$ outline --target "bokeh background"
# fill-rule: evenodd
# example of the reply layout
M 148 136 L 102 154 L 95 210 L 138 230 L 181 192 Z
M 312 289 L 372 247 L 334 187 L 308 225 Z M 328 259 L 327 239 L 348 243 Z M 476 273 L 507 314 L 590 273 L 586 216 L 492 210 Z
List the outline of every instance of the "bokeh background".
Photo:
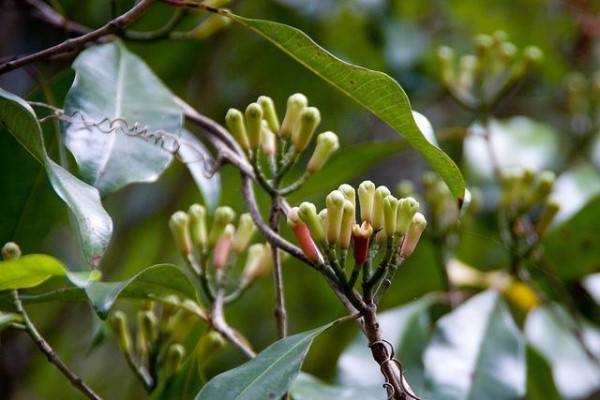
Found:
M 472 123 L 475 117 L 450 99 L 440 82 L 440 67 L 435 55 L 440 44 L 454 47 L 459 54 L 473 52 L 472 36 L 503 30 L 519 49 L 532 44 L 544 50 L 544 61 L 513 95 L 500 104 L 498 117 L 525 116 L 538 123 L 540 146 L 550 135 L 560 149 L 572 142 L 564 88 L 565 77 L 574 70 L 590 75 L 600 62 L 600 2 L 589 0 L 515 0 L 497 1 L 463 0 L 400 1 L 368 0 L 240 0 L 231 5 L 238 14 L 282 22 L 300 28 L 320 44 L 344 60 L 391 74 L 406 89 L 414 108 L 428 117 L 434 126 L 441 146 L 460 164 L 463 157 L 459 132 Z M 393 188 L 402 179 L 412 179 L 420 189 L 420 175 L 428 168 L 419 155 L 409 149 L 398 151 L 400 137 L 358 105 L 349 100 L 261 38 L 233 25 L 201 41 L 125 42 L 128 48 L 140 56 L 173 92 L 221 123 L 228 107 L 241 108 L 263 94 L 273 97 L 281 115 L 288 95 L 298 92 L 306 94 L 311 104 L 322 110 L 322 128 L 338 132 L 344 152 L 338 167 L 326 176 L 315 176 L 304 189 L 289 198 L 292 204 L 309 199 L 322 206 L 324 195 L 344 181 L 356 184 L 366 178 Z M 103 201 L 115 224 L 114 236 L 101 266 L 105 279 L 122 280 L 150 265 L 165 262 L 181 264 L 166 224 L 171 213 L 203 200 L 186 168 L 175 162 L 156 183 L 131 185 Z M 78 269 L 77 244 L 70 228 L 66 209 L 51 189 L 44 172 L 9 134 L 0 132 L 0 244 L 14 239 L 26 253 L 49 253 Z M 92 346 L 94 334 L 100 324 L 89 306 L 78 304 L 47 304 L 27 307 L 43 334 L 67 363 L 108 399 L 138 399 L 143 393 L 112 338 Z M 0 337 L 0 399 L 76 399 L 81 397 L 41 355 L 26 335 L 6 330 Z M 343 310 L 318 274 L 292 259 L 285 260 L 284 269 L 290 332 L 301 332 L 343 315 Z M 0 1 L 0 58 L 33 52 L 64 40 L 66 34 L 30 17 L 26 8 L 17 1 Z M 0 87 L 29 99 L 39 99 L 60 106 L 75 74 L 69 68 L 71 57 L 0 75 Z M 272 281 L 269 276 L 256 284 L 227 311 L 228 318 L 259 350 L 275 340 Z M 383 301 L 382 309 L 398 305 L 443 287 L 431 246 L 426 241 L 400 272 Z M 336 359 L 358 330 L 349 323 L 333 328 L 316 341 L 304 369 L 326 380 L 334 379 Z M 494 220 L 483 215 L 461 252 L 480 269 L 499 268 L 507 255 L 495 233 Z M 111 17 L 107 0 L 56 0 L 69 19 L 97 28 Z M 230 205 L 240 213 L 245 211 L 239 190 L 239 173 L 227 165 L 221 172 L 223 205 Z M 244 362 L 244 355 L 230 346 L 215 359 L 206 373 L 210 376 Z M 157 5 L 134 28 L 138 30 L 155 29 L 169 18 L 170 9 Z M 394 142 L 394 150 L 367 156 L 363 150 L 374 143 Z M 52 124 L 45 124 L 46 139 L 56 160 L 56 134 Z M 182 26 L 192 27 L 204 16 L 187 17 Z M 125 11 L 133 2 L 119 0 L 119 10 Z M 560 168 L 558 155 L 547 167 Z M 477 253 L 468 246 L 489 249 Z M 587 313 L 596 318 L 599 312 L 589 309 Z

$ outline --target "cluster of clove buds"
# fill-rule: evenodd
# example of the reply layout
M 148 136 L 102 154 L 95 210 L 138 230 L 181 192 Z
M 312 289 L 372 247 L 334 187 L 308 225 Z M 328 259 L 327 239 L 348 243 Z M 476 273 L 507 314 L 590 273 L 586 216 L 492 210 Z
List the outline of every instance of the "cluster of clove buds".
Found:
M 244 113 L 234 108 L 229 109 L 226 115 L 225 120 L 228 130 L 246 153 L 254 168 L 260 183 L 270 191 L 281 189 L 281 194 L 287 194 L 299 187 L 299 183 L 287 189 L 279 187 L 282 178 L 298 160 L 301 154 L 306 151 L 315 135 L 316 130 L 321 120 L 320 112 L 316 107 L 308 106 L 308 100 L 303 94 L 297 93 L 288 98 L 286 111 L 283 121 L 280 123 L 273 100 L 266 96 L 260 96 L 257 101 L 249 104 Z M 330 130 L 317 135 L 316 144 L 311 157 L 307 163 L 302 181 L 322 168 L 330 157 L 339 147 L 338 136 Z M 264 174 L 260 159 L 261 154 L 267 157 L 271 176 L 267 178 Z
M 537 173 L 528 169 L 514 171 L 503 173 L 500 197 L 500 206 L 508 215 L 509 219 L 515 220 L 520 216 L 533 211 L 538 211 L 536 221 L 535 229 L 539 237 L 543 236 L 559 211 L 560 205 L 556 198 L 550 194 L 552 190 L 555 180 L 555 174 L 550 171 L 544 171 Z
M 268 273 L 272 266 L 271 249 L 269 244 L 250 244 L 257 229 L 250 215 L 245 213 L 240 216 L 236 227 L 234 223 L 236 215 L 233 209 L 226 206 L 216 208 L 210 230 L 207 221 L 207 208 L 194 203 L 187 212 L 178 211 L 171 216 L 169 225 L 177 246 L 190 269 L 200 278 L 204 295 L 209 303 L 213 301 L 218 290 L 224 290 L 230 292 L 226 297 L 228 303 L 238 297 L 252 282 Z M 239 264 L 240 256 L 246 255 L 244 264 Z M 241 272 L 235 267 L 241 266 Z
M 505 32 L 500 31 L 492 35 L 479 35 L 475 37 L 476 55 L 467 54 L 460 57 L 457 70 L 455 63 L 455 55 L 453 50 L 446 46 L 440 47 L 438 51 L 438 58 L 441 64 L 442 80 L 452 95 L 462 104 L 471 109 L 489 109 L 518 83 L 542 58 L 542 53 L 539 48 L 531 46 L 524 49 L 520 56 L 515 45 L 507 40 Z
M 398 199 L 392 195 L 387 187 L 383 186 L 376 187 L 372 181 L 364 181 L 359 185 L 358 190 L 347 184 L 341 185 L 338 190 L 332 191 L 326 198 L 326 207 L 318 213 L 314 203 L 304 202 L 290 209 L 287 215 L 287 221 L 300 247 L 308 259 L 318 265 L 332 267 L 339 280 L 353 286 L 360 271 L 363 270 L 363 279 L 372 279 L 370 265 L 376 260 L 380 261 L 380 274 L 372 274 L 379 279 L 385 275 L 390 278 L 401 261 L 412 254 L 427 224 L 423 214 L 419 213 L 419 203 L 412 197 Z M 351 278 L 347 280 L 344 271 L 347 255 L 351 247 L 355 265 Z

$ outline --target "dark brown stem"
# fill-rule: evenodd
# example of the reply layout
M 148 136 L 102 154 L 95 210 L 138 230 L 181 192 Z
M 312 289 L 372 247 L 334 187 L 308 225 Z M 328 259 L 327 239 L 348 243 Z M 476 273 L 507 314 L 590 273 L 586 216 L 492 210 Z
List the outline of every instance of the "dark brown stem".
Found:
M 17 59 L 9 61 L 0 65 L 0 74 L 7 72 L 31 63 L 47 59 L 55 55 L 77 51 L 84 47 L 88 43 L 93 42 L 105 36 L 118 32 L 136 20 L 151 6 L 157 1 L 155 0 L 142 0 L 128 11 L 120 16 L 110 21 L 100 28 L 75 38 L 68 39 L 57 45 Z
M 279 339 L 287 336 L 287 314 L 285 305 L 284 286 L 282 272 L 281 258 L 278 247 L 272 246 L 273 272 L 275 302 L 275 317 Z M 280 213 L 279 208 L 279 195 L 274 195 L 271 200 L 271 207 L 269 221 L 269 226 L 275 234 L 278 234 L 279 224 L 279 217 Z
M 16 311 L 22 316 L 23 322 L 27 332 L 40 349 L 46 356 L 49 362 L 55 365 L 58 369 L 71 383 L 75 388 L 84 394 L 87 398 L 95 400 L 101 400 L 101 397 L 96 394 L 89 386 L 64 363 L 52 348 L 45 340 L 37 330 L 35 326 L 30 319 L 21 302 L 17 290 L 12 290 L 12 296 Z

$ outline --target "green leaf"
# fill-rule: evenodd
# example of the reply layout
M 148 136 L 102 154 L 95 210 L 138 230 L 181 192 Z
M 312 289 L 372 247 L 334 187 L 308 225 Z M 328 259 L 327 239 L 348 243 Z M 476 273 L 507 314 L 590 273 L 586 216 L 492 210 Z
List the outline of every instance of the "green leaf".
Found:
M 71 274 L 67 269 L 60 261 L 53 257 L 42 254 L 30 254 L 17 259 L 5 261 L 0 261 L 0 291 L 11 289 L 16 289 L 29 288 L 37 286 L 54 276 L 66 276 L 75 284 L 80 287 L 88 286 L 92 281 L 99 279 L 100 275 L 99 271 L 92 271 L 89 273 Z
M 543 240 L 546 258 L 561 278 L 568 279 L 578 279 L 597 270 L 600 263 L 600 252 L 596 251 L 600 246 L 600 235 L 598 235 L 598 222 L 600 218 L 600 196 L 598 195 L 592 199 L 578 212 L 568 220 L 553 230 Z
M 127 280 L 118 282 L 96 282 L 87 287 L 85 291 L 95 311 L 102 319 L 106 318 L 115 301 L 121 297 L 145 299 L 150 299 L 162 297 L 169 295 L 175 295 L 183 299 L 189 299 L 197 301 L 196 292 L 188 277 L 176 266 L 168 264 L 161 264 L 149 267 Z
M 212 400 L 220 398 L 231 400 L 279 399 L 286 393 L 300 371 L 302 363 L 315 337 L 338 322 L 338 320 L 312 330 L 281 339 L 266 348 L 253 359 L 238 367 L 223 373 L 211 379 L 197 395 L 195 400 Z
M 541 354 L 528 344 L 526 348 L 527 366 L 527 400 L 561 400 L 562 398 L 558 392 L 552 376 L 552 370 Z
M 187 130 L 183 130 L 180 141 L 180 146 L 178 152 L 180 159 L 186 166 L 190 172 L 201 194 L 208 209 L 212 212 L 219 204 L 221 193 L 221 184 L 219 172 L 216 172 L 209 177 L 207 175 L 207 166 L 212 166 L 212 158 L 202 142 L 195 136 Z
M 586 352 L 574 333 L 576 329 L 575 321 L 563 307 L 557 304 L 552 304 L 534 310 L 529 314 L 525 324 L 525 334 L 531 345 L 535 349 L 548 361 L 552 368 L 552 372 L 556 385 L 563 396 L 569 398 L 584 398 L 600 388 L 600 365 L 597 361 L 600 357 L 600 330 L 587 323 L 583 324 L 581 335 L 589 349 L 595 353 L 596 361 L 592 360 Z
M 392 141 L 394 142 L 364 143 L 349 146 L 345 146 L 328 161 L 318 175 L 308 180 L 298 191 L 293 193 L 289 196 L 290 200 L 294 203 L 304 200 L 312 196 L 322 195 L 322 193 L 327 193 L 342 184 L 349 182 L 364 173 L 367 168 L 380 162 L 406 148 L 406 143 L 403 141 Z M 320 179 L 319 176 L 324 177 L 328 179 Z
M 112 234 L 112 220 L 103 208 L 97 190 L 81 181 L 50 159 L 46 152 L 41 129 L 33 109 L 22 99 L 12 94 L 0 89 L 0 120 L 7 129 L 32 156 L 45 167 L 51 183 L 55 191 L 71 210 L 76 220 L 85 260 L 92 266 L 98 265 Z
M 230 13 L 226 14 L 238 23 L 258 33 L 305 67 L 371 112 L 397 131 L 418 151 L 425 157 L 433 168 L 444 180 L 456 198 L 464 197 L 464 182 L 458 167 L 443 151 L 429 142 L 420 131 L 413 117 L 410 103 L 408 97 L 400 85 L 387 74 L 347 63 L 339 59 L 318 45 L 302 31 L 284 24 L 263 20 L 246 18 Z
M 301 373 L 291 386 L 289 392 L 294 400 L 354 400 L 358 399 L 363 400 L 381 400 L 384 394 L 384 390 L 380 384 L 373 386 L 363 386 L 343 385 L 339 386 L 329 385 L 309 374 Z
M 424 356 L 427 392 L 424 398 L 435 400 L 470 399 L 519 399 L 525 395 L 526 373 L 525 348 L 524 339 L 515 324 L 506 305 L 497 292 L 487 291 L 475 296 L 455 310 L 439 320 Z
M 380 314 L 379 321 L 384 337 L 393 344 L 398 358 L 402 363 L 405 371 L 406 379 L 414 392 L 418 395 L 424 391 L 424 369 L 422 357 L 430 330 L 430 320 L 427 310 L 436 300 L 436 294 L 429 294 L 415 301 Z M 337 380 L 342 386 L 376 386 L 380 388 L 383 383 L 383 379 L 372 357 L 366 338 L 362 334 L 358 334 L 347 350 L 345 350 L 338 361 Z M 374 368 L 365 368 L 370 364 Z
M 121 42 L 112 42 L 90 48 L 81 53 L 73 63 L 76 74 L 74 82 L 65 99 L 65 112 L 77 121 L 81 115 L 87 122 L 100 124 L 100 128 L 96 126 L 87 128 L 80 122 L 63 125 L 65 144 L 74 155 L 84 180 L 98 189 L 103 196 L 134 182 L 150 182 L 156 180 L 172 161 L 173 137 L 164 141 L 139 137 L 134 134 L 144 129 L 151 133 L 162 131 L 178 136 L 183 122 L 182 111 L 177 105 L 172 94 L 159 80 L 141 59 L 127 50 Z M 110 128 L 116 128 L 113 132 L 107 133 Z

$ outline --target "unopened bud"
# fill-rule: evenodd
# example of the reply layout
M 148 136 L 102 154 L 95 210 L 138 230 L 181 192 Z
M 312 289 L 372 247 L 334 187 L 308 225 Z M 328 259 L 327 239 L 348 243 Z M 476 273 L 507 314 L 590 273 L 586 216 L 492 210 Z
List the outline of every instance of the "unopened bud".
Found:
M 413 218 L 409 227 L 408 231 L 402 244 L 400 254 L 403 258 L 407 258 L 412 254 L 418 243 L 422 233 L 425 229 L 428 223 L 422 213 L 416 213 Z
M 261 139 L 261 148 L 264 154 L 268 156 L 272 156 L 275 152 L 275 135 L 270 129 L 265 121 L 262 122 Z
M 317 137 L 317 143 L 311 158 L 308 163 L 306 169 L 308 173 L 313 174 L 321 169 L 333 153 L 339 149 L 339 141 L 337 135 L 334 133 L 329 131 L 319 134 Z
M 514 60 L 517 52 L 517 48 L 514 44 L 509 42 L 506 42 L 501 45 L 500 50 L 500 54 L 502 58 L 505 62 L 510 62 Z
M 357 265 L 361 265 L 365 263 L 368 259 L 369 245 L 369 240 L 373 233 L 373 229 L 370 224 L 366 220 L 361 225 L 355 224 L 352 229 L 352 234 L 354 243 L 353 246 L 353 254 L 355 261 Z
M 463 55 L 460 59 L 460 72 L 458 80 L 458 84 L 461 89 L 466 90 L 470 90 L 473 86 L 476 72 L 479 67 L 479 60 L 475 56 L 471 55 Z
M 438 49 L 437 55 L 441 65 L 442 79 L 444 83 L 447 87 L 453 86 L 454 81 L 455 77 L 454 64 L 454 52 L 451 48 L 446 46 L 443 46 Z
M 523 56 L 524 61 L 527 66 L 531 66 L 537 64 L 542 60 L 543 56 L 543 52 L 537 47 L 533 46 L 528 46 L 530 47 L 525 48 Z
M 192 244 L 196 247 L 202 252 L 206 252 L 208 243 L 207 227 L 206 218 L 206 208 L 198 204 L 193 204 L 188 211 L 189 222 Z
M 19 246 L 15 243 L 13 242 L 7 242 L 2 248 L 1 252 L 3 260 L 7 261 L 10 260 L 15 260 L 20 258 L 21 256 L 21 250 Z
M 480 34 L 475 37 L 475 43 L 477 50 L 478 55 L 482 55 L 486 54 L 488 50 L 492 47 L 493 43 L 493 39 L 492 37 L 488 35 Z
M 540 173 L 536 181 L 527 198 L 526 202 L 527 206 L 531 207 L 543 200 L 549 195 L 556 179 L 556 177 L 554 173 L 550 171 L 545 171 Z
M 168 349 L 165 363 L 167 376 L 171 376 L 177 372 L 183 364 L 183 360 L 185 356 L 185 349 L 182 344 L 171 344 Z
M 384 228 L 384 199 L 391 194 L 389 190 L 386 186 L 378 186 L 375 192 L 373 207 L 373 218 L 372 225 L 374 230 L 378 231 Z
M 245 116 L 246 128 L 248 139 L 250 149 L 259 149 L 261 142 L 261 135 L 263 114 L 262 109 L 258 103 L 250 103 L 247 107 L 245 111 Z
M 209 246 L 214 246 L 221 236 L 225 228 L 228 224 L 232 223 L 235 218 L 235 213 L 232 208 L 226 206 L 222 207 L 218 207 L 215 211 L 214 220 L 208 238 Z
M 279 132 L 282 138 L 290 138 L 295 127 L 298 121 L 299 116 L 301 111 L 307 106 L 308 102 L 307 98 L 303 94 L 297 93 L 288 98 L 287 105 L 286 113 Z
M 238 254 L 244 251 L 248 246 L 257 229 L 251 216 L 249 213 L 243 213 L 239 219 L 238 226 L 232 246 L 232 250 Z
M 213 330 L 211 330 L 205 334 L 200 338 L 196 352 L 198 358 L 198 362 L 201 367 L 206 366 L 217 353 L 226 346 L 227 342 L 223 336 L 219 333 Z
M 393 236 L 396 231 L 397 213 L 399 202 L 394 196 L 388 195 L 384 200 L 384 218 L 385 232 L 388 237 Z
M 366 221 L 372 224 L 373 216 L 373 207 L 375 192 L 376 189 L 374 183 L 370 181 L 364 181 L 359 185 L 358 189 L 358 193 L 361 216 L 362 221 Z
M 131 338 L 129 330 L 127 325 L 127 318 L 124 312 L 120 311 L 115 311 L 111 317 L 111 324 L 118 341 L 119 346 L 124 352 L 129 353 L 131 350 Z
M 186 256 L 191 253 L 192 247 L 189 229 L 189 220 L 188 215 L 182 211 L 178 211 L 172 215 L 170 219 L 169 226 L 170 228 L 177 247 L 182 254 Z
M 334 190 L 326 197 L 327 215 L 327 242 L 330 244 L 334 244 L 338 242 L 341 226 L 345 197 L 339 190 Z
M 352 228 L 355 221 L 355 210 L 354 206 L 350 200 L 344 200 L 341 226 L 339 238 L 338 243 L 341 249 L 348 249 L 350 245 L 352 234 Z
M 138 314 L 138 318 L 139 328 L 143 333 L 144 337 L 151 342 L 157 339 L 158 335 L 158 321 L 155 314 L 151 311 L 143 311 Z
M 267 124 L 270 131 L 274 133 L 278 133 L 280 128 L 279 120 L 276 111 L 273 101 L 270 97 L 266 96 L 260 96 L 257 101 L 261 107 L 263 111 L 263 117 Z
M 228 110 L 225 119 L 227 128 L 232 135 L 242 148 L 245 150 L 249 149 L 249 143 L 245 125 L 244 118 L 241 112 L 236 109 L 232 108 Z
M 235 232 L 234 225 L 228 224 L 225 228 L 215 247 L 213 258 L 213 264 L 215 268 L 220 269 L 224 268 L 227 264 L 227 260 L 230 253 L 231 246 Z
M 549 197 L 546 201 L 544 207 L 538 220 L 536 224 L 536 230 L 539 237 L 543 237 L 547 231 L 548 228 L 558 213 L 560 209 L 560 204 L 557 199 L 553 197 Z
M 340 190 L 343 194 L 346 200 L 349 200 L 352 204 L 353 207 L 356 208 L 356 192 L 354 188 L 351 185 L 347 184 L 343 184 L 339 186 L 338 190 Z
M 265 266 L 261 264 L 264 252 L 268 250 L 264 244 L 254 244 L 249 247 L 247 253 L 247 257 L 243 269 L 243 276 L 245 280 L 249 282 L 254 280 L 265 274 L 269 270 L 266 268 L 262 268 Z
M 321 244 L 325 242 L 325 232 L 316 211 L 316 208 L 314 204 L 309 202 L 302 202 L 298 208 L 298 215 L 301 220 L 305 223 L 309 230 L 311 235 L 315 242 Z
M 494 31 L 493 38 L 494 40 L 497 45 L 500 45 L 508 39 L 508 35 L 503 31 L 499 30 L 495 32 Z
M 408 231 L 412 220 L 415 215 L 418 211 L 420 207 L 419 203 L 412 197 L 407 197 L 409 198 L 400 199 L 398 203 L 397 217 L 396 224 L 396 232 L 400 235 L 405 235 Z
M 411 196 L 415 193 L 415 187 L 412 181 L 408 180 L 404 180 L 400 182 L 399 182 L 396 188 L 396 191 L 398 198 L 403 198 Z
M 321 120 L 320 113 L 318 109 L 314 107 L 307 107 L 301 111 L 300 115 L 292 133 L 292 142 L 295 149 L 299 152 L 304 151 L 310 142 L 315 131 Z
M 293 207 L 288 211 L 287 218 L 287 222 L 294 235 L 299 246 L 302 250 L 307 258 L 315 262 L 321 259 L 321 257 L 314 242 L 310 232 L 307 226 L 299 216 L 299 207 Z
M 324 209 L 322 209 L 318 214 L 319 219 L 321 223 L 321 225 L 324 231 L 326 232 L 327 228 L 327 215 L 328 213 L 326 208 Z

